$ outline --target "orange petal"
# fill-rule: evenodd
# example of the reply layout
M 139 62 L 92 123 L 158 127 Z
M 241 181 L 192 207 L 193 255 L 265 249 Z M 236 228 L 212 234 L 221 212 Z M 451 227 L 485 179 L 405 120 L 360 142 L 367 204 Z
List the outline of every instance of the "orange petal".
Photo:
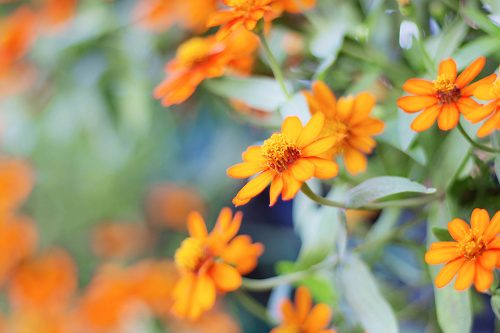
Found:
M 344 155 L 344 162 L 348 172 L 353 175 L 358 174 L 366 170 L 367 166 L 367 159 L 365 155 L 358 151 L 350 147 L 345 150 Z
M 456 64 L 454 60 L 450 58 L 449 58 L 445 60 L 444 60 L 439 64 L 438 75 L 445 75 L 451 78 L 452 81 L 454 81 L 457 75 L 457 68 Z
M 459 112 L 467 117 L 467 115 L 473 112 L 482 106 L 482 105 L 474 101 L 472 98 L 468 97 L 461 97 L 456 103 L 457 106 L 459 110 Z
M 493 88 L 491 84 L 484 84 L 480 85 L 474 90 L 473 95 L 477 98 L 481 100 L 491 100 L 497 98 L 497 97 L 494 93 Z M 496 79 L 496 74 L 495 77 Z
M 470 228 L 469 226 L 464 220 L 460 219 L 455 219 L 448 223 L 448 229 L 452 238 L 458 242 L 459 242 L 464 238 L 470 233 Z
M 482 138 L 492 133 L 496 130 L 500 128 L 500 111 L 497 111 L 494 116 L 493 116 L 484 123 L 480 128 L 477 133 L 477 136 Z
M 316 304 L 313 308 L 304 323 L 303 326 L 304 331 L 309 332 L 320 332 L 322 328 L 326 327 L 329 323 L 331 319 L 331 311 L 329 307 L 325 304 Z
M 299 118 L 294 116 L 295 117 L 287 117 L 284 121 L 282 125 L 282 133 L 286 135 L 288 139 L 289 139 L 294 143 L 296 142 L 298 138 L 301 133 L 303 128 Z
M 322 113 L 316 112 L 312 117 L 303 129 L 298 138 L 296 143 L 300 148 L 305 147 L 314 141 L 318 136 L 323 128 L 325 117 Z
M 338 174 L 339 168 L 337 163 L 331 160 L 315 157 L 309 157 L 308 160 L 314 164 L 315 168 L 314 176 L 321 179 L 328 179 L 334 177 Z
M 484 57 L 479 57 L 472 63 L 460 74 L 455 82 L 455 85 L 460 89 L 464 87 L 477 77 L 484 67 L 486 62 L 486 58 Z
M 276 175 L 271 183 L 269 197 L 270 195 L 270 205 L 268 206 L 274 206 L 280 193 L 282 192 L 283 188 L 283 181 L 281 177 L 281 175 Z
M 211 268 L 209 273 L 213 280 L 218 290 L 224 292 L 234 291 L 240 287 L 242 283 L 242 279 L 240 274 L 235 268 L 224 263 L 215 263 Z
M 300 181 L 294 178 L 289 172 L 289 170 L 282 174 L 282 175 L 284 183 L 284 189 L 282 195 L 282 199 L 285 200 L 289 200 L 293 199 L 301 187 L 303 182 Z
M 484 234 L 484 237 L 487 242 L 489 242 L 495 238 L 500 232 L 500 211 L 498 211 L 493 217 L 490 222 Z
M 336 97 L 325 83 L 321 81 L 315 81 L 312 86 L 312 90 L 314 94 L 314 97 L 321 106 L 321 110 L 325 115 L 330 117 L 334 115 L 336 111 Z
M 474 231 L 477 232 L 482 235 L 486 230 L 490 222 L 490 217 L 487 211 L 483 209 L 481 209 L 477 208 L 473 210 L 471 217 L 471 226 Z
M 476 290 L 481 291 L 479 292 L 484 292 L 488 290 L 493 282 L 494 278 L 493 273 L 493 269 L 487 269 L 483 267 L 480 265 L 476 265 L 475 277 L 474 278 L 474 283 Z
M 266 167 L 267 166 L 264 166 L 260 163 L 253 163 L 243 162 L 245 163 L 240 163 L 228 168 L 226 172 L 229 177 L 236 178 L 247 178 L 257 173 L 259 173 L 263 171 Z
M 416 95 L 433 95 L 435 92 L 432 82 L 427 80 L 415 78 L 406 81 L 402 87 L 402 89 L 408 93 Z
M 456 274 L 459 269 L 461 268 L 465 261 L 464 259 L 460 258 L 446 264 L 441 270 L 436 277 L 435 282 L 436 287 L 441 288 L 448 284 L 453 278 Z
M 303 157 L 314 157 L 319 155 L 325 152 L 334 146 L 336 142 L 336 138 L 332 136 L 329 136 L 315 141 L 307 146 L 303 148 L 301 152 Z
M 280 308 L 284 318 L 283 317 L 285 323 L 287 322 L 291 322 L 295 321 L 296 317 L 296 314 L 292 303 L 289 299 L 285 299 L 281 304 Z
M 353 96 L 340 97 L 337 103 L 337 115 L 340 120 L 343 121 L 350 118 L 351 117 L 354 105 L 355 99 Z
M 372 138 L 368 136 L 355 136 L 349 139 L 349 145 L 358 150 L 366 154 L 368 154 L 372 152 L 374 147 L 376 146 L 376 141 Z
M 300 181 L 304 181 L 309 179 L 313 177 L 315 169 L 313 164 L 305 158 L 300 158 L 302 159 L 297 160 L 294 164 L 289 167 L 289 169 L 294 178 Z
M 304 287 L 299 287 L 296 292 L 295 298 L 296 310 L 297 320 L 302 323 L 306 318 L 312 306 L 312 300 L 311 295 L 308 289 Z
M 246 151 L 242 153 L 242 157 L 243 161 L 248 162 L 265 162 L 266 160 L 264 156 L 262 155 L 262 151 L 261 146 L 249 146 Z
M 445 131 L 450 130 L 456 127 L 458 123 L 460 115 L 458 110 L 455 104 L 453 103 L 451 104 L 444 104 L 438 117 L 438 126 L 440 129 Z
M 493 101 L 474 110 L 465 115 L 466 119 L 472 122 L 472 123 L 476 123 L 482 120 L 483 120 L 493 113 L 497 107 L 497 105 L 496 101 Z
M 411 125 L 411 129 L 417 132 L 421 132 L 426 130 L 433 126 L 437 119 L 441 111 L 441 105 L 436 104 L 427 108 L 419 115 L 414 119 Z
M 349 122 L 354 125 L 361 122 L 367 118 L 371 112 L 376 103 L 376 99 L 374 95 L 367 92 L 363 92 L 355 97 L 353 111 L 350 118 Z
M 191 236 L 196 238 L 205 239 L 208 234 L 205 222 L 202 216 L 197 212 L 191 212 L 188 216 L 188 231 Z
M 469 85 L 461 89 L 461 95 L 464 97 L 472 96 L 477 87 L 478 87 L 485 84 L 490 84 L 494 82 L 496 77 L 495 73 L 490 75 Z
M 397 103 L 398 107 L 408 113 L 413 113 L 437 104 L 438 102 L 437 98 L 433 96 L 405 96 L 398 98 Z
M 475 261 L 465 261 L 465 262 L 462 266 L 458 271 L 458 275 L 454 285 L 455 289 L 461 291 L 469 288 L 472 284 L 473 283 L 476 269 L 476 265 Z
M 453 260 L 460 256 L 460 254 L 456 247 L 449 247 L 447 248 L 431 249 L 426 252 L 425 257 L 425 262 L 428 264 L 433 265 L 445 263 Z
M 482 253 L 482 254 L 478 259 L 478 263 L 484 268 L 491 270 L 494 269 L 498 255 L 499 255 L 497 252 L 493 251 L 486 251 Z
M 275 171 L 268 170 L 260 174 L 256 177 L 251 180 L 237 193 L 236 198 L 239 200 L 251 199 L 263 191 L 272 180 L 275 174 Z

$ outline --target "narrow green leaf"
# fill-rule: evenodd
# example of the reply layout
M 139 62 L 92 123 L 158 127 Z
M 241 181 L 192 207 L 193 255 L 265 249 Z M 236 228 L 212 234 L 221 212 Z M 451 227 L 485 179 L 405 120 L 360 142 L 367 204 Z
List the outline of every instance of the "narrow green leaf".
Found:
M 384 176 L 370 179 L 355 187 L 347 192 L 346 202 L 348 206 L 359 207 L 368 204 L 392 195 L 405 193 L 433 194 L 436 190 L 432 188 L 428 188 L 418 183 L 414 182 L 409 179 L 401 177 Z
M 444 228 L 435 227 L 431 229 L 433 234 L 439 241 L 452 241 L 453 239 L 450 234 L 448 230 Z
M 339 271 L 340 288 L 343 292 L 347 303 L 352 310 L 363 327 L 367 332 L 374 333 L 398 333 L 398 326 L 396 318 L 390 305 L 382 295 L 377 285 L 375 278 L 370 271 L 366 264 L 356 256 L 350 256 L 343 264 Z
M 439 325 L 444 333 L 470 333 L 472 324 L 472 311 L 471 307 L 470 296 L 468 292 L 459 292 L 454 289 L 453 284 L 449 284 L 448 286 L 441 288 L 434 287 L 436 310 Z M 437 202 L 432 205 L 430 210 L 427 230 L 428 240 L 428 246 L 437 240 L 432 231 L 435 228 L 445 228 L 447 224 L 451 219 L 448 208 L 445 203 Z M 428 267 L 433 281 L 442 267 L 433 265 Z
M 496 316 L 499 321 L 500 319 L 500 294 L 496 294 L 491 297 L 491 305 L 492 309 Z
M 214 93 L 229 99 L 235 99 L 244 102 L 251 107 L 266 111 L 274 111 L 286 102 L 287 98 L 281 89 L 277 81 L 273 79 L 265 77 L 256 77 L 258 76 L 242 78 L 226 76 L 222 78 L 209 80 L 205 82 L 204 86 Z

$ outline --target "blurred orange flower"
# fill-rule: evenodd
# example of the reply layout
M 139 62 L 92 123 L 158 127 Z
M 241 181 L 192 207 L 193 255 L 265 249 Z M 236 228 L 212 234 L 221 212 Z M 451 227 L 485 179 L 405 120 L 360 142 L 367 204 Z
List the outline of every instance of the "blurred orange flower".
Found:
M 5 330 L 1 332 L 16 333 L 72 333 L 76 332 L 70 318 L 66 317 L 66 315 L 62 313 L 42 313 L 38 311 L 28 310 L 27 311 L 17 312 L 6 319 L 5 326 Z
M 295 299 L 295 307 L 289 299 L 286 299 L 281 305 L 281 312 L 283 316 L 282 323 L 277 327 L 273 329 L 270 333 L 288 333 L 293 332 L 316 333 L 335 333 L 335 330 L 325 328 L 329 325 L 331 318 L 331 311 L 326 304 L 318 304 L 313 307 L 311 295 L 307 288 L 303 287 L 299 287 L 296 292 Z
M 240 333 L 241 329 L 235 320 L 227 313 L 222 311 L 216 307 L 215 308 L 201 316 L 197 321 L 170 320 L 166 323 L 171 332 L 180 333 L 222 333 L 220 332 L 229 333 Z
M 99 225 L 93 230 L 92 237 L 92 248 L 95 254 L 100 257 L 109 259 L 118 258 L 128 258 L 137 255 L 151 247 L 153 244 L 153 236 L 144 225 L 136 223 L 111 222 Z
M 376 145 L 376 141 L 371 137 L 382 132 L 384 128 L 384 123 L 376 118 L 369 116 L 376 103 L 375 97 L 371 93 L 363 92 L 356 96 L 341 97 L 338 101 L 335 96 L 325 83 L 321 81 L 313 82 L 312 92 L 305 91 L 303 92 L 307 100 L 311 114 L 314 114 L 319 112 L 325 115 L 325 123 L 322 134 L 328 136 L 333 136 L 335 139 L 335 144 L 324 154 L 328 158 L 334 158 L 337 156 L 342 156 L 347 170 L 352 174 L 357 174 L 366 170 L 367 166 L 367 159 L 366 154 L 371 154 Z
M 217 292 L 223 293 L 233 291 L 239 288 L 242 282 L 241 275 L 248 273 L 256 267 L 258 257 L 263 253 L 263 246 L 259 243 L 252 243 L 250 237 L 244 235 L 236 236 L 241 224 L 242 215 L 239 211 L 233 218 L 230 208 L 223 208 L 213 229 L 209 234 L 202 216 L 195 212 L 191 213 L 188 219 L 188 228 L 190 237 L 184 240 L 175 253 L 175 261 L 182 275 L 173 292 L 174 302 L 172 310 L 177 317 L 193 320 L 198 319 L 203 313 L 209 310 L 214 306 Z
M 199 84 L 204 80 L 210 78 L 221 77 L 228 69 L 240 74 L 248 74 L 253 62 L 253 55 L 258 46 L 258 41 L 256 37 L 245 31 L 240 31 L 232 37 L 224 41 L 217 41 L 214 36 L 204 37 L 195 37 L 185 42 L 178 48 L 176 58 L 168 63 L 166 67 L 167 78 L 157 86 L 154 92 L 155 98 L 162 99 L 162 104 L 165 106 L 182 103 L 193 94 Z
M 5 157 L 0 157 L 0 214 L 6 214 L 14 211 L 26 200 L 32 189 L 33 185 L 33 171 L 27 162 L 17 159 Z
M 281 133 L 275 133 L 260 146 L 250 146 L 242 155 L 243 163 L 236 164 L 226 171 L 229 176 L 235 178 L 246 178 L 255 174 L 259 174 L 247 183 L 237 194 L 233 201 L 236 206 L 244 205 L 261 192 L 271 183 L 270 192 L 270 206 L 275 204 L 280 193 L 284 201 L 294 198 L 304 182 L 313 177 L 327 179 L 336 176 L 338 172 L 338 166 L 335 162 L 321 157 L 335 145 L 336 140 L 335 136 L 321 136 L 326 118 L 322 112 L 316 112 L 304 128 L 297 117 L 289 117 L 284 120 Z
M 9 284 L 8 293 L 11 305 L 17 309 L 43 311 L 61 310 L 67 307 L 70 298 L 76 290 L 77 284 L 77 272 L 75 263 L 68 253 L 61 249 L 51 249 L 45 253 L 36 257 L 28 259 L 20 264 L 13 273 Z
M 218 11 L 210 16 L 207 25 L 209 27 L 221 26 L 216 35 L 218 40 L 221 40 L 227 37 L 236 30 L 242 27 L 250 31 L 255 28 L 259 20 L 274 17 L 272 4 L 274 0 L 222 0 L 223 4 L 231 8 Z
M 77 0 L 42 0 L 39 15 L 40 19 L 42 23 L 46 28 L 50 32 L 58 32 L 65 28 L 67 24 L 74 16 L 76 12 Z
M 167 183 L 154 185 L 151 189 L 146 198 L 146 210 L 149 222 L 156 227 L 167 227 L 178 231 L 182 231 L 186 230 L 186 222 L 188 214 L 192 211 L 198 211 L 202 213 L 205 211 L 205 202 L 201 195 L 195 187 Z
M 424 110 L 412 123 L 411 128 L 415 131 L 420 132 L 429 129 L 437 120 L 439 129 L 446 131 L 455 128 L 459 121 L 460 113 L 466 115 L 481 106 L 471 98 L 474 91 L 478 86 L 494 81 L 494 76 L 491 75 L 470 85 L 470 83 L 479 75 L 485 64 L 486 60 L 484 57 L 480 57 L 472 63 L 457 77 L 457 67 L 455 61 L 450 58 L 443 61 L 439 64 L 438 76 L 436 80 L 432 81 L 416 78 L 407 80 L 403 86 L 403 90 L 415 96 L 408 96 L 400 97 L 397 103 L 400 108 L 406 112 L 413 113 Z
M 287 11 L 293 13 L 298 13 L 311 9 L 316 6 L 316 0 L 280 0 L 283 2 L 284 8 Z
M 206 23 L 210 14 L 216 11 L 217 0 L 139 0 L 134 11 L 136 20 L 138 20 L 139 25 L 146 29 L 158 32 L 166 30 L 174 24 L 177 23 L 190 30 L 197 32 L 203 32 L 206 28 Z
M 478 137 L 483 137 L 492 133 L 496 130 L 500 130 L 500 78 L 495 74 L 493 74 L 495 79 L 492 83 L 487 83 L 479 85 L 474 91 L 474 95 L 477 99 L 490 101 L 485 105 L 466 114 L 465 117 L 472 122 L 476 123 L 490 117 L 480 128 L 477 133 Z
M 34 224 L 27 218 L 15 216 L 0 216 L 0 285 L 2 285 L 5 280 L 12 271 L 20 262 L 34 253 L 37 243 L 38 236 Z
M 426 263 L 433 265 L 446 263 L 436 277 L 435 281 L 435 285 L 440 288 L 446 285 L 457 275 L 457 278 L 454 286 L 456 290 L 464 290 L 468 288 L 473 284 L 478 291 L 485 292 L 491 285 L 493 281 L 493 274 L 500 252 L 500 237 L 497 236 L 500 231 L 500 212 L 497 212 L 491 221 L 488 212 L 483 209 L 475 209 L 472 213 L 470 226 L 464 221 L 460 219 L 455 219 L 448 223 L 448 229 L 454 241 L 432 243 L 425 255 L 425 259 Z

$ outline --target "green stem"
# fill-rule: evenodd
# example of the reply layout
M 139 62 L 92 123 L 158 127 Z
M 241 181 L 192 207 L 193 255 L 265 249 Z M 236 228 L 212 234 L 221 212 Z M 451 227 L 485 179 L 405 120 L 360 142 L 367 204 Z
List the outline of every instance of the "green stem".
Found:
M 247 293 L 240 291 L 236 291 L 234 295 L 241 305 L 250 313 L 264 322 L 271 326 L 277 325 L 276 323 L 269 315 L 266 308 L 249 295 Z
M 459 122 L 457 126 L 460 132 L 469 143 L 476 148 L 481 150 L 487 152 L 494 154 L 500 154 L 500 150 L 495 148 L 486 146 L 475 141 L 470 137 L 463 127 L 460 122 Z
M 278 62 L 274 56 L 270 48 L 262 28 L 258 33 L 260 40 L 264 50 L 269 62 L 269 64 L 276 80 L 277 80 L 283 92 L 289 100 L 291 97 L 286 86 L 284 75 L 280 66 Z
M 438 194 L 405 199 L 400 200 L 396 200 L 371 204 L 359 207 L 355 206 L 350 206 L 340 202 L 327 199 L 318 195 L 312 191 L 308 185 L 305 182 L 302 186 L 301 191 L 308 197 L 312 200 L 322 205 L 344 209 L 369 210 L 378 210 L 391 207 L 412 207 L 421 206 L 433 201 L 439 196 Z
M 333 257 L 318 264 L 311 267 L 306 270 L 295 272 L 287 274 L 264 279 L 252 279 L 244 278 L 243 280 L 242 289 L 250 290 L 255 291 L 266 291 L 278 286 L 282 285 L 289 284 L 302 280 L 308 277 L 315 272 L 324 269 L 333 268 L 338 262 L 338 257 Z

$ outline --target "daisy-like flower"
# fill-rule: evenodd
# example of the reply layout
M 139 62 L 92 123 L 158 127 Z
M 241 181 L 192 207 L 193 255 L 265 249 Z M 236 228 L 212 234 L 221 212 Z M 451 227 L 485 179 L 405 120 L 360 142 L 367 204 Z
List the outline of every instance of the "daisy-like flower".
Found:
M 221 10 L 211 15 L 206 26 L 210 27 L 221 26 L 216 35 L 219 40 L 224 39 L 237 29 L 243 27 L 251 32 L 256 26 L 258 21 L 262 19 L 268 22 L 277 16 L 273 5 L 274 0 L 221 0 L 230 9 Z
M 493 281 L 493 273 L 500 251 L 500 238 L 497 236 L 500 231 L 500 212 L 497 212 L 491 221 L 488 212 L 483 209 L 475 209 L 472 213 L 470 226 L 464 221 L 460 219 L 455 219 L 448 223 L 448 230 L 455 241 L 441 242 L 436 242 L 431 245 L 425 256 L 425 262 L 432 265 L 441 264 L 446 264 L 435 278 L 435 285 L 440 288 L 446 285 L 457 275 L 457 278 L 454 285 L 456 290 L 464 290 L 474 284 L 476 289 L 483 292 L 487 290 L 491 285 Z
M 178 48 L 176 58 L 169 62 L 166 67 L 167 78 L 157 86 L 154 92 L 155 98 L 162 99 L 162 104 L 165 106 L 182 103 L 193 94 L 197 87 L 203 80 L 222 76 L 227 70 L 242 74 L 248 74 L 253 62 L 253 55 L 258 46 L 258 41 L 256 36 L 244 30 L 240 30 L 224 41 L 217 41 L 213 35 L 205 38 L 195 37 L 185 42 Z
M 322 131 L 322 135 L 334 137 L 335 141 L 334 145 L 325 153 L 325 157 L 330 159 L 338 156 L 342 156 L 346 167 L 349 173 L 353 174 L 357 174 L 366 170 L 367 164 L 367 159 L 366 155 L 371 153 L 376 145 L 376 141 L 371 137 L 382 132 L 384 128 L 384 122 L 370 116 L 372 110 L 376 103 L 375 97 L 372 94 L 365 92 L 355 96 L 342 97 L 337 100 L 334 94 L 323 81 L 318 81 L 313 83 L 311 92 L 307 91 L 303 92 L 307 100 L 311 114 L 321 113 L 325 115 L 325 124 Z
M 481 121 L 487 118 L 489 118 L 479 129 L 477 133 L 478 137 L 484 137 L 492 133 L 496 130 L 500 130 L 500 78 L 495 74 L 493 74 L 495 79 L 492 83 L 486 83 L 478 86 L 474 91 L 474 95 L 477 99 L 490 101 L 485 105 L 466 114 L 465 118 L 474 123 Z
M 334 162 L 321 156 L 335 145 L 336 140 L 334 136 L 321 136 L 325 119 L 322 113 L 318 112 L 314 114 L 304 128 L 297 117 L 289 117 L 284 120 L 280 133 L 275 133 L 260 146 L 250 146 L 242 155 L 243 163 L 236 164 L 227 170 L 228 176 L 235 178 L 247 178 L 255 174 L 259 174 L 247 183 L 237 194 L 233 201 L 236 206 L 244 205 L 260 193 L 271 183 L 270 190 L 270 206 L 275 204 L 280 193 L 284 201 L 294 198 L 304 182 L 314 177 L 326 179 L 336 176 L 338 172 L 338 165 Z
M 475 89 L 480 85 L 492 82 L 495 77 L 489 76 L 472 84 L 470 84 L 478 75 L 484 67 L 486 61 L 484 57 L 479 57 L 466 68 L 461 74 L 457 76 L 457 67 L 455 61 L 450 58 L 441 62 L 439 66 L 437 79 L 433 81 L 415 78 L 407 80 L 403 86 L 403 90 L 412 95 L 399 98 L 397 102 L 398 106 L 407 113 L 414 113 L 424 110 L 411 124 L 411 128 L 415 131 L 420 132 L 429 129 L 437 120 L 439 129 L 446 131 L 456 127 L 459 121 L 460 113 L 465 115 L 481 106 L 472 99 L 472 95 Z
M 313 308 L 311 294 L 305 287 L 299 287 L 296 292 L 295 299 L 295 305 L 287 298 L 281 305 L 281 312 L 283 317 L 282 322 L 279 326 L 273 329 L 270 333 L 289 333 L 293 332 L 302 333 L 335 333 L 335 330 L 325 328 L 328 326 L 331 319 L 331 309 L 325 304 L 317 304 Z
M 204 221 L 199 213 L 193 212 L 188 218 L 188 229 L 190 237 L 185 239 L 175 253 L 175 261 L 180 271 L 181 276 L 173 292 L 174 303 L 171 311 L 180 318 L 195 320 L 214 306 L 217 292 L 224 293 L 236 290 L 242 285 L 242 275 L 249 273 L 257 264 L 257 259 L 263 252 L 263 245 L 259 243 L 253 243 L 248 235 L 235 236 L 239 230 L 242 218 L 242 214 L 238 211 L 233 217 L 230 208 L 225 208 L 221 211 L 213 230 L 209 234 Z

